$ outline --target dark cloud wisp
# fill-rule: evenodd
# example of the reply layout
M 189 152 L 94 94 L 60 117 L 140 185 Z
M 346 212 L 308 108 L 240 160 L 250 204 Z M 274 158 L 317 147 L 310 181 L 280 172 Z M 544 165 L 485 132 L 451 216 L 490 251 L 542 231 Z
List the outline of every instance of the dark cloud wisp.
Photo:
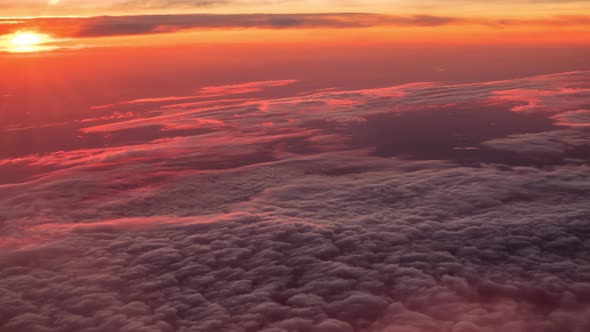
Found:
M 449 24 L 459 20 L 455 18 L 424 15 L 412 16 L 395 16 L 360 13 L 328 13 L 324 14 L 203 14 L 169 15 L 113 16 L 106 16 L 82 18 L 41 18 L 21 20 L 10 24 L 0 25 L 0 32 L 7 33 L 16 29 L 36 28 L 42 31 L 65 37 L 96 37 L 164 33 L 192 29 L 246 29 L 250 28 L 281 29 L 304 28 L 308 29 L 321 28 L 363 28 L 384 25 L 411 26 L 435 26 Z
M 452 25 L 480 25 L 499 28 L 510 26 L 585 26 L 590 25 L 590 18 L 586 16 L 563 16 L 529 19 L 475 18 L 429 15 L 416 15 L 402 16 L 367 13 L 313 13 L 309 14 L 296 13 L 292 14 L 177 14 L 155 15 L 111 16 L 81 17 L 48 17 L 21 19 L 0 19 L 0 35 L 7 34 L 20 30 L 35 29 L 61 37 L 81 38 L 166 33 L 194 29 L 248 29 L 252 28 L 269 29 L 315 29 L 330 28 L 334 29 L 355 28 L 365 28 L 381 26 L 420 27 L 430 27 Z

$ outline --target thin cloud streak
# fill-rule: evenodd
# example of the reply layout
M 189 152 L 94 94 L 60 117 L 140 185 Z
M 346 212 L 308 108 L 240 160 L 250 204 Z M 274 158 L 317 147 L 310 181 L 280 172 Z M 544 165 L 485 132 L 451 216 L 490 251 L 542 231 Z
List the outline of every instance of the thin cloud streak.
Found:
M 175 96 L 148 98 L 137 99 L 123 102 L 120 104 L 140 104 L 161 103 L 206 98 L 220 97 L 224 96 L 258 92 L 262 91 L 267 88 L 284 86 L 296 83 L 298 80 L 293 80 L 262 81 L 256 82 L 251 82 L 240 84 L 217 86 L 205 87 L 200 89 L 198 94 L 189 96 Z M 101 108 L 114 105 L 105 105 L 103 106 L 96 106 L 96 108 Z

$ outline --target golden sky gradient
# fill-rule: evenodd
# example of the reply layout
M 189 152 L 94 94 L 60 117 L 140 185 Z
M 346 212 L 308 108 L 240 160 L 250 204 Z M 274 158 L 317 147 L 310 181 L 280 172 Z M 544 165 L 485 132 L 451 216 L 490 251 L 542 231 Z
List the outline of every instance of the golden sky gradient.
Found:
M 421 0 L 297 0 L 275 1 L 229 0 L 113 0 L 99 1 L 77 0 L 0 0 L 0 51 L 17 52 L 49 50 L 66 48 L 75 49 L 98 46 L 138 46 L 145 45 L 244 43 L 323 42 L 354 44 L 370 43 L 493 44 L 587 44 L 590 40 L 590 0 L 525 0 L 513 1 Z M 23 33 L 39 34 L 38 45 L 34 47 L 15 45 L 12 41 Z

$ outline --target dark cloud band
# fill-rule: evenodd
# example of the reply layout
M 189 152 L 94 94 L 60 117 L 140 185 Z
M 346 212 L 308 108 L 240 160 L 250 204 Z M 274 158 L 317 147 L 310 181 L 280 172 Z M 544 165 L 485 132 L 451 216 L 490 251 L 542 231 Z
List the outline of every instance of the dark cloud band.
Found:
M 271 29 L 318 29 L 331 28 L 335 29 L 354 28 L 364 28 L 382 26 L 429 27 L 457 24 L 474 24 L 495 27 L 522 25 L 566 26 L 575 25 L 590 25 L 590 18 L 583 16 L 569 16 L 530 20 L 506 19 L 473 19 L 454 17 L 426 15 L 404 16 L 398 16 L 363 13 L 321 13 L 317 14 L 206 14 L 170 15 L 112 16 L 69 18 L 64 17 L 24 19 L 20 20 L 8 19 L 0 20 L 0 34 L 6 34 L 25 29 L 34 29 L 62 37 L 74 37 L 79 38 L 166 33 L 194 29 L 248 29 L 252 28 Z

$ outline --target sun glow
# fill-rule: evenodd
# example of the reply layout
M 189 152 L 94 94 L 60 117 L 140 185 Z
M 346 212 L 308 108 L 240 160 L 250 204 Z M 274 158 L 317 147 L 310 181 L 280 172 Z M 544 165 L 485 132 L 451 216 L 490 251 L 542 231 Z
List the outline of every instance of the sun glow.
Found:
M 37 34 L 33 33 L 17 33 L 11 40 L 11 44 L 16 47 L 29 47 L 37 45 L 42 42 L 41 41 L 41 36 Z
M 43 34 L 32 32 L 17 32 L 11 36 L 6 40 L 4 50 L 13 53 L 21 53 L 36 52 L 44 50 L 48 48 L 45 44 L 50 41 L 49 36 Z

